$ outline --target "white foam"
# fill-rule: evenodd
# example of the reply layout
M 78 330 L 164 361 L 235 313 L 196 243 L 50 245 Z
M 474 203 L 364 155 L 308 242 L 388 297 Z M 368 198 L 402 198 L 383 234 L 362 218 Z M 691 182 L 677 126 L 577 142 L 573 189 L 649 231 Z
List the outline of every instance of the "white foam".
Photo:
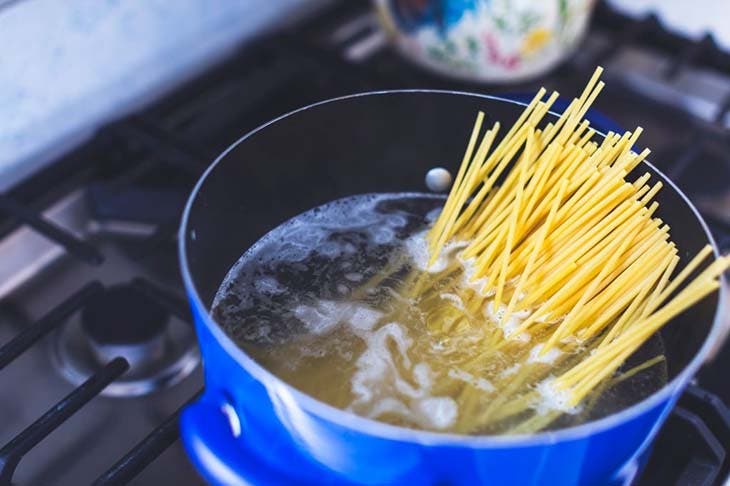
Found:
M 401 215 L 395 214 L 393 215 L 389 215 L 386 219 L 386 224 L 393 228 L 401 228 L 407 225 L 407 219 Z
M 367 414 L 369 417 L 376 418 L 384 414 L 389 413 L 401 416 L 407 416 L 410 414 L 410 410 L 408 406 L 400 400 L 393 397 L 385 397 L 375 403 Z
M 384 315 L 383 312 L 363 306 L 354 306 L 354 310 L 349 319 L 350 326 L 356 331 L 370 331 Z
M 419 363 L 413 367 L 413 375 L 416 382 L 422 389 L 430 389 L 432 384 L 431 371 L 429 365 L 425 363 Z
M 464 311 L 465 307 L 463 301 L 459 295 L 451 293 L 441 293 L 439 298 L 452 302 L 457 309 Z
M 390 322 L 369 333 L 359 333 L 366 341 L 366 349 L 356 361 L 356 371 L 352 376 L 351 390 L 355 398 L 350 408 L 371 417 L 376 418 L 385 413 L 400 415 L 407 420 L 413 420 L 423 427 L 435 429 L 443 429 L 452 426 L 458 414 L 458 407 L 455 401 L 449 397 L 435 397 L 430 394 L 433 383 L 432 371 L 427 363 L 418 363 L 412 366 L 407 352 L 412 344 L 405 327 L 395 322 Z M 402 374 L 411 372 L 412 382 L 406 379 Z
M 358 304 L 346 302 L 339 302 L 328 300 L 319 300 L 313 305 L 299 305 L 294 310 L 294 315 L 304 324 L 308 331 L 320 335 L 330 332 L 340 324 L 346 322 L 350 324 L 354 330 L 369 330 L 373 328 L 379 319 L 383 316 L 382 312 Z
M 386 397 L 375 402 L 371 409 L 367 412 L 367 416 L 376 419 L 384 414 L 393 414 L 404 418 L 413 419 L 422 426 L 438 429 L 444 429 L 453 425 L 458 415 L 458 407 L 455 401 L 449 397 L 429 397 L 418 400 L 414 400 L 410 406 L 406 405 L 403 401 L 392 397 Z
M 432 265 L 428 265 L 431 257 L 429 249 L 428 236 L 428 230 L 426 230 L 415 234 L 405 240 L 405 246 L 406 250 L 414 264 L 418 269 L 432 273 L 438 273 L 446 269 L 450 258 L 456 250 L 466 247 L 468 243 L 461 241 L 448 242 L 443 248 Z
M 392 242 L 395 238 L 395 232 L 391 228 L 387 227 L 383 227 L 375 226 L 369 232 L 374 242 L 381 245 L 387 244 Z
M 280 256 L 282 261 L 297 262 L 305 260 L 311 251 L 311 248 L 307 246 L 290 242 L 288 243 L 282 243 L 276 250 Z
M 558 411 L 570 414 L 578 414 L 581 410 L 581 406 L 569 406 L 570 395 L 569 391 L 557 389 L 554 385 L 554 377 L 551 376 L 539 383 L 536 387 L 541 399 L 537 403 L 533 404 L 533 408 L 537 411 L 538 414 L 543 415 L 551 411 Z
M 427 238 L 427 232 L 425 231 L 416 234 L 406 239 L 405 246 L 407 252 L 414 264 L 419 270 L 432 272 L 436 273 L 446 268 L 447 259 L 443 252 L 429 269 L 428 265 L 430 257 Z
M 486 392 L 491 392 L 495 391 L 495 388 L 491 382 L 481 377 L 477 377 L 469 373 L 458 368 L 454 368 L 448 371 L 448 376 L 454 379 L 466 382 L 479 389 Z
M 449 397 L 428 397 L 416 401 L 412 404 L 412 408 L 419 423 L 424 426 L 429 426 L 436 429 L 444 429 L 453 425 L 458 415 L 458 407 L 455 401 Z
M 392 321 L 384 325 L 370 335 L 365 336 L 367 348 L 356 361 L 357 371 L 352 375 L 351 387 L 356 403 L 366 403 L 371 401 L 375 392 L 380 390 L 382 384 L 390 384 L 406 395 L 414 396 L 416 393 L 408 383 L 400 377 L 398 369 L 388 347 L 388 341 L 393 341 L 396 345 L 396 349 L 406 365 L 410 364 L 406 354 L 406 351 L 412 342 L 401 325 Z
M 462 275 L 462 285 L 472 289 L 480 295 L 484 297 L 491 296 L 483 291 L 488 281 L 486 276 L 476 279 L 473 278 L 476 271 L 475 265 L 476 259 L 474 258 L 462 259 L 459 255 L 459 259 L 464 271 Z
M 535 346 L 531 349 L 529 354 L 528 363 L 539 363 L 550 364 L 554 363 L 557 358 L 563 353 L 559 350 L 557 348 L 553 347 L 544 354 L 540 355 L 542 349 L 545 346 L 541 343 Z
M 272 276 L 265 276 L 255 280 L 254 285 L 257 291 L 263 293 L 271 295 L 278 295 L 283 293 L 287 290 L 285 286 L 280 283 L 277 279 Z
M 489 301 L 484 305 L 483 312 L 485 316 L 495 323 L 502 329 L 504 337 L 508 339 L 520 342 L 529 342 L 531 338 L 530 334 L 524 331 L 517 334 L 514 333 L 521 325 L 524 320 L 528 317 L 529 312 L 525 311 L 516 312 L 512 312 L 509 319 L 505 322 L 502 322 L 507 309 L 507 305 L 500 304 L 499 308 L 495 310 L 494 305 L 494 301 Z
M 329 301 L 319 301 L 315 306 L 305 305 L 299 305 L 294 310 L 294 315 L 301 321 L 302 321 L 309 332 L 320 335 L 327 333 L 334 329 L 343 319 L 343 309 L 339 307 L 337 302 Z
M 356 272 L 351 272 L 344 275 L 345 279 L 346 279 L 352 282 L 358 282 L 362 281 L 363 277 L 362 273 Z

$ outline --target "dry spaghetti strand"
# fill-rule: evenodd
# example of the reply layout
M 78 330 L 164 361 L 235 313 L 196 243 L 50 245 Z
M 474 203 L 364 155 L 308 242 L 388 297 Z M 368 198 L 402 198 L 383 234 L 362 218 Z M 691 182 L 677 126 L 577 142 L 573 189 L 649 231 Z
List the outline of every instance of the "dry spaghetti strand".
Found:
M 435 330 L 442 321 L 443 332 L 456 333 L 475 325 L 485 327 L 484 353 L 462 365 L 478 374 L 477 365 L 497 355 L 522 371 L 497 380 L 502 395 L 480 414 L 480 426 L 523 413 L 537 397 L 536 385 L 555 375 L 550 385 L 558 393 L 567 394 L 567 404 L 577 405 L 591 392 L 630 377 L 657 362 L 656 358 L 610 382 L 610 378 L 639 347 L 671 320 L 718 288 L 720 275 L 730 267 L 730 259 L 722 256 L 703 268 L 713 249 L 706 246 L 675 276 L 680 260 L 667 224 L 654 215 L 660 211 L 655 198 L 662 188 L 662 182 L 652 183 L 648 172 L 632 180 L 631 173 L 647 156 L 650 150 L 632 151 L 643 129 L 621 134 L 608 133 L 600 143 L 593 141 L 595 132 L 584 117 L 604 85 L 598 67 L 583 91 L 555 122 L 541 123 L 558 96 L 542 89 L 500 140 L 498 123 L 480 136 L 483 114 L 478 115 L 458 173 L 444 208 L 427 236 L 432 264 L 451 241 L 460 243 L 459 262 L 447 271 L 418 281 L 426 306 L 444 306 L 431 289 L 446 289 L 450 300 L 464 305 L 432 312 Z M 547 425 L 551 420 L 534 418 L 515 428 L 520 430 Z M 461 393 L 476 411 L 478 398 L 468 386 Z M 538 359 L 557 355 L 549 366 Z M 469 429 L 466 417 L 460 423 Z

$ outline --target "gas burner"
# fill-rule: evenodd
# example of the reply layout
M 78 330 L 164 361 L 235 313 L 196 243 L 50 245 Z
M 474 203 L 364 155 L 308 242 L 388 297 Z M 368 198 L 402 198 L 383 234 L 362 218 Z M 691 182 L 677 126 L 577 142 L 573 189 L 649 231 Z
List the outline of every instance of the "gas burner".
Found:
M 130 363 L 130 370 L 106 387 L 101 394 L 109 396 L 139 396 L 175 384 L 190 374 L 200 361 L 194 333 L 190 325 L 169 315 L 165 309 L 131 284 L 111 286 L 88 304 L 77 317 L 58 330 L 54 344 L 53 355 L 63 376 L 73 384 L 78 386 L 113 359 L 122 356 Z

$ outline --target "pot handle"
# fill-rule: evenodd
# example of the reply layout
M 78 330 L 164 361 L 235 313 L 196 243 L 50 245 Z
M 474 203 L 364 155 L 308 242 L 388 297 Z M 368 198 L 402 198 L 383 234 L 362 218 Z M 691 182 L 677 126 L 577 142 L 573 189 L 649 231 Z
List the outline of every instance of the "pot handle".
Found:
M 202 477 L 211 485 L 231 486 L 246 485 L 277 484 L 283 479 L 263 463 L 259 461 L 243 448 L 237 437 L 241 434 L 241 423 L 232 405 L 224 397 L 206 392 L 200 399 L 187 407 L 183 412 L 180 419 L 181 434 L 187 454 Z

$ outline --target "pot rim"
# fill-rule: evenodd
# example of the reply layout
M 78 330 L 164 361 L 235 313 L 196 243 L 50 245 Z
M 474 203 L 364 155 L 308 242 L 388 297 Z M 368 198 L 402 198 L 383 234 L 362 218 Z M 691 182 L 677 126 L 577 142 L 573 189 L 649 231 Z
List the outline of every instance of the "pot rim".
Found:
M 286 113 L 267 122 L 245 134 L 220 154 L 201 176 L 194 187 L 185 205 L 178 236 L 178 247 L 181 270 L 185 287 L 194 309 L 199 311 L 212 335 L 224 350 L 242 367 L 268 388 L 275 387 L 277 394 L 287 394 L 305 410 L 320 418 L 349 429 L 381 438 L 427 445 L 452 445 L 481 448 L 513 446 L 527 447 L 553 444 L 557 442 L 576 440 L 614 428 L 640 416 L 655 407 L 672 399 L 677 392 L 683 389 L 699 368 L 715 342 L 721 334 L 723 310 L 726 306 L 724 289 L 728 286 L 722 275 L 718 301 L 712 326 L 701 347 L 689 363 L 671 380 L 653 394 L 622 410 L 596 420 L 565 428 L 529 434 L 509 435 L 470 435 L 420 430 L 393 425 L 360 416 L 325 403 L 297 389 L 276 376 L 247 355 L 222 329 L 214 320 L 199 295 L 188 266 L 186 243 L 186 234 L 192 207 L 207 178 L 223 159 L 240 144 L 260 131 L 284 119 L 304 111 L 326 104 L 369 96 L 412 94 L 429 94 L 467 96 L 523 106 L 527 104 L 500 97 L 454 90 L 422 89 L 398 89 L 363 92 L 319 101 Z M 704 231 L 716 259 L 720 255 L 717 245 L 707 225 L 696 208 L 682 191 L 664 174 L 648 161 L 641 161 L 656 172 L 667 186 L 677 193 L 694 214 Z

